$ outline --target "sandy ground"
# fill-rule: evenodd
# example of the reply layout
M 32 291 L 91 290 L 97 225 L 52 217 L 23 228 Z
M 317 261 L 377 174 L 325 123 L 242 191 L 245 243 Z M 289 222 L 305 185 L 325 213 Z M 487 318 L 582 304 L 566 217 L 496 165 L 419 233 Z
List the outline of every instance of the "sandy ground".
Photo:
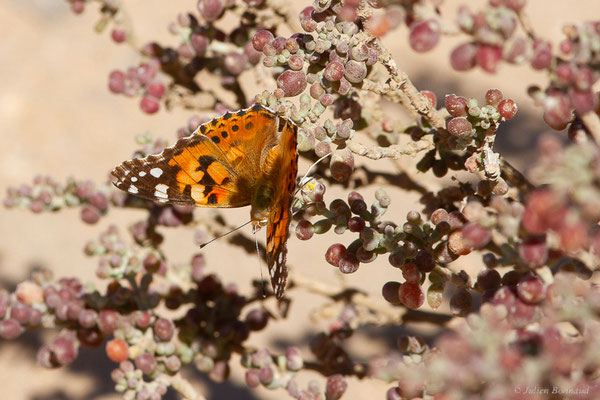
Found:
M 136 101 L 110 94 L 106 87 L 108 71 L 137 63 L 136 55 L 127 47 L 113 45 L 106 34 L 96 35 L 92 29 L 98 15 L 93 5 L 81 16 L 72 15 L 64 1 L 48 0 L 0 0 L 0 83 L 0 135 L 2 146 L 0 161 L 0 193 L 4 194 L 7 187 L 30 182 L 35 174 L 49 174 L 59 181 L 71 176 L 103 181 L 112 167 L 131 156 L 134 135 L 148 131 L 171 140 L 176 129 L 185 123 L 190 114 L 185 111 L 161 112 L 154 116 L 141 115 Z M 0 208 L 0 278 L 2 287 L 11 289 L 37 266 L 49 267 L 59 276 L 76 276 L 83 281 L 94 280 L 95 260 L 86 258 L 81 250 L 86 240 L 94 238 L 113 221 L 124 227 L 142 215 L 118 210 L 92 227 L 81 224 L 77 210 L 68 210 L 55 214 L 34 215 L 26 211 Z M 524 83 L 544 82 L 544 76 L 524 68 L 503 67 L 498 75 L 491 76 L 476 71 L 466 77 L 451 70 L 444 62 L 456 39 L 443 41 L 434 52 L 415 56 L 404 44 L 407 30 L 403 28 L 387 38 L 401 67 L 408 72 L 419 88 L 434 90 L 439 96 L 453 92 L 481 99 L 487 88 L 497 87 L 519 104 L 519 115 L 499 134 L 498 149 L 518 166 L 525 167 L 534 150 L 535 136 L 547 130 L 539 123 L 540 112 L 532 107 L 526 96 Z M 28 333 L 16 342 L 0 342 L 0 398 L 13 400 L 116 399 L 120 397 L 113 393 L 109 372 L 114 366 L 104 356 L 102 350 L 86 351 L 70 368 L 47 371 L 35 364 L 35 351 L 53 332 Z M 296 344 L 306 350 L 308 336 L 323 326 L 309 322 L 308 314 L 321 300 L 307 293 L 296 291 L 292 318 L 270 325 L 269 334 L 253 339 L 253 344 L 281 348 L 288 344 Z M 134 17 L 134 25 L 139 37 L 171 40 L 165 27 L 179 11 L 195 9 L 195 1 L 128 0 L 124 3 Z M 563 2 L 535 0 L 526 7 L 537 33 L 556 41 L 560 38 L 561 21 L 583 20 L 599 13 L 600 4 L 589 1 L 573 1 L 565 11 Z M 301 242 L 293 238 L 289 242 L 289 264 L 324 281 L 335 282 L 335 273 L 323 261 L 324 250 L 335 240 L 333 234 L 323 239 Z M 209 264 L 228 280 L 238 282 L 241 287 L 259 274 L 256 259 L 235 248 L 222 257 L 226 244 L 217 242 L 205 250 Z M 241 370 L 234 364 L 232 380 L 219 386 L 197 374 L 192 376 L 194 383 L 208 398 L 277 399 L 282 394 L 261 389 L 250 391 L 245 387 Z M 390 279 L 390 270 L 383 259 L 362 268 L 347 280 L 376 294 L 384 282 Z M 383 331 L 365 333 L 353 346 L 354 354 L 365 357 L 385 349 L 390 340 L 403 332 L 403 327 L 392 327 Z M 174 260 L 186 260 L 195 249 L 189 232 L 168 232 L 166 248 Z M 382 398 L 388 384 L 377 382 L 360 382 L 352 380 L 346 399 Z M 394 202 L 390 217 L 403 218 L 407 211 L 418 206 L 416 194 L 390 188 Z M 248 210 L 232 210 L 226 215 L 231 224 L 246 221 Z M 332 190 L 327 197 L 330 201 L 335 193 L 344 196 L 344 190 Z M 371 200 L 373 188 L 364 191 Z M 386 169 L 386 163 L 378 163 L 377 168 Z

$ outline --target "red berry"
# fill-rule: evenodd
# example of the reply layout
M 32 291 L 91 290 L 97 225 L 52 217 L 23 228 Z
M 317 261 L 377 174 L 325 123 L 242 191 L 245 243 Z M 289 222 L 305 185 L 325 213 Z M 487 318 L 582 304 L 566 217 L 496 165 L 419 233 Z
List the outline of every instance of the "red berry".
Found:
M 413 24 L 410 28 L 409 41 L 411 48 L 417 52 L 426 52 L 432 49 L 438 42 L 440 38 L 441 30 L 438 20 L 431 19 Z
M 421 273 L 414 262 L 407 262 L 401 267 L 403 276 L 406 281 L 409 282 L 418 282 L 420 281 L 422 276 Z
M 384 284 L 382 288 L 382 295 L 384 299 L 388 302 L 392 304 L 400 304 L 399 292 L 401 284 L 398 282 L 393 281 L 389 281 Z
M 100 212 L 97 208 L 90 205 L 86 205 L 81 208 L 80 214 L 83 221 L 89 224 L 95 224 L 99 220 L 101 215 Z
M 477 278 L 477 285 L 480 289 L 484 291 L 495 290 L 500 286 L 501 282 L 501 277 L 499 273 L 494 269 L 484 269 L 478 273 Z
M 466 71 L 471 69 L 475 66 L 476 62 L 477 46 L 471 43 L 465 43 L 460 45 L 453 50 L 450 56 L 450 61 L 453 68 L 458 71 Z
M 162 341 L 169 341 L 173 337 L 175 329 L 173 323 L 169 320 L 164 318 L 160 318 L 155 321 L 154 327 L 154 333 L 157 340 Z
M 471 250 L 465 245 L 462 234 L 462 229 L 457 229 L 451 233 L 448 239 L 448 249 L 453 253 L 457 255 L 465 255 L 469 254 Z
M 19 322 L 13 319 L 6 319 L 1 321 L 0 322 L 0 337 L 7 340 L 11 340 L 16 338 L 21 335 L 24 331 L 24 329 Z
M 425 296 L 418 283 L 412 282 L 406 282 L 401 285 L 399 291 L 399 298 L 402 303 L 407 307 L 412 309 L 416 309 L 420 307 L 424 302 Z
M 314 232 L 314 227 L 312 223 L 310 221 L 306 220 L 300 220 L 296 226 L 296 237 L 301 240 L 308 240 L 313 236 Z
M 156 360 L 154 356 L 148 353 L 143 353 L 135 358 L 135 366 L 145 374 L 150 375 L 155 369 L 157 365 Z
M 491 89 L 486 92 L 485 97 L 487 106 L 488 105 L 497 106 L 500 102 L 502 100 L 503 96 L 502 92 L 498 89 Z
M 462 232 L 463 244 L 470 250 L 476 249 L 480 249 L 488 243 L 491 238 L 491 230 L 482 226 L 477 223 L 468 223 L 462 227 Z
M 423 90 L 422 89 L 421 94 L 425 96 L 430 100 L 431 106 L 431 107 L 435 108 L 437 103 L 437 99 L 436 94 L 431 91 L 427 90 Z
M 223 63 L 226 71 L 232 75 L 236 76 L 240 74 L 244 71 L 246 67 L 247 61 L 246 57 L 242 54 L 235 52 L 229 52 L 225 57 Z
M 450 307 L 453 314 L 463 316 L 468 314 L 472 309 L 472 302 L 473 302 L 471 294 L 465 289 L 459 289 L 452 297 L 450 301 Z
M 111 35 L 112 40 L 117 43 L 121 43 L 125 41 L 127 38 L 127 33 L 124 29 L 116 28 L 112 30 Z
M 454 94 L 450 94 L 445 97 L 445 107 L 449 113 L 451 115 L 455 117 L 464 117 L 468 115 L 467 99 L 461 96 L 458 96 Z
M 109 75 L 109 90 L 114 93 L 123 93 L 126 87 L 125 83 L 126 77 L 122 71 L 118 70 L 112 70 Z
M 337 268 L 341 258 L 346 252 L 346 247 L 341 244 L 337 243 L 330 246 L 327 251 L 325 257 L 327 262 L 333 266 Z
M 74 361 L 77 357 L 78 351 L 73 338 L 65 336 L 60 336 L 53 340 L 49 347 L 53 354 L 57 362 L 61 365 L 65 365 L 70 363 Z
M 324 78 L 331 82 L 336 82 L 340 80 L 344 74 L 344 66 L 339 62 L 335 61 L 331 62 L 326 66 L 323 74 Z
M 520 299 L 525 302 L 529 304 L 534 304 L 540 302 L 544 298 L 545 292 L 544 284 L 542 282 L 538 277 L 529 275 L 521 279 L 521 280 L 517 285 L 517 293 Z
M 128 344 L 122 339 L 114 339 L 107 342 L 106 347 L 106 351 L 107 355 L 112 361 L 116 362 L 120 362 L 124 361 L 128 359 Z
M 447 130 L 452 136 L 465 138 L 473 134 L 473 127 L 471 123 L 467 119 L 463 117 L 457 117 L 450 119 L 447 123 Z
M 531 64 L 533 68 L 539 70 L 547 68 L 551 65 L 553 57 L 552 52 L 551 43 L 541 40 L 536 40 L 533 45 L 533 54 Z
M 144 95 L 141 100 L 140 104 L 140 108 L 146 113 L 151 114 L 155 113 L 159 110 L 160 104 L 158 100 L 158 99 L 153 96 L 148 95 Z
M 282 89 L 287 97 L 291 97 L 296 96 L 302 93 L 305 89 L 307 85 L 306 76 L 304 72 L 300 71 L 295 71 L 287 70 L 282 73 L 277 79 L 277 84 L 278 88 Z
M 221 15 L 223 13 L 224 7 L 222 0 L 199 0 L 197 6 L 199 10 L 201 15 L 207 20 L 205 21 L 211 22 L 217 20 Z
M 570 105 L 566 96 L 560 92 L 555 92 L 549 94 L 544 101 L 544 108 L 543 119 L 550 127 L 556 130 L 560 130 L 565 129 L 572 117 Z
M 341 273 L 348 274 L 353 273 L 357 271 L 359 266 L 359 261 L 355 255 L 347 251 L 346 251 L 339 260 L 338 267 Z
M 157 81 L 152 81 L 147 85 L 146 89 L 146 93 L 151 96 L 152 96 L 157 99 L 159 99 L 164 95 L 165 91 L 165 87 L 161 82 Z
M 354 83 L 359 83 L 363 81 L 367 74 L 367 67 L 365 63 L 360 61 L 353 60 L 349 60 L 344 66 L 344 76 L 349 82 Z
M 483 44 L 478 47 L 475 56 L 475 60 L 476 64 L 480 66 L 483 70 L 489 73 L 495 73 L 497 69 L 498 62 L 502 59 L 502 50 L 499 46 L 495 46 Z
M 507 120 L 509 120 L 513 118 L 516 114 L 518 110 L 517 104 L 512 100 L 510 99 L 506 99 L 501 101 L 498 105 L 497 109 L 502 119 Z

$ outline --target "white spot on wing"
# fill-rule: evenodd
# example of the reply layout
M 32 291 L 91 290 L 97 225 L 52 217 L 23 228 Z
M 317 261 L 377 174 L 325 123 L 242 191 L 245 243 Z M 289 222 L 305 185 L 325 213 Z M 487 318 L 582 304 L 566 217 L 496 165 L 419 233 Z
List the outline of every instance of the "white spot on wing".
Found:
M 160 199 L 168 199 L 167 190 L 168 190 L 168 186 L 164 184 L 159 184 L 155 186 L 156 192 L 155 190 L 154 196 Z
M 132 185 L 128 188 L 128 192 L 133 194 L 137 194 L 138 192 L 138 188 L 133 185 Z
M 161 168 L 156 167 L 152 169 L 151 168 L 150 173 L 153 177 L 158 178 L 161 176 L 163 172 Z
M 140 171 L 139 174 L 140 177 L 144 177 L 146 174 L 146 172 L 144 171 Z
M 137 176 L 136 178 L 135 176 L 131 178 L 131 182 L 137 182 L 138 178 L 137 180 Z

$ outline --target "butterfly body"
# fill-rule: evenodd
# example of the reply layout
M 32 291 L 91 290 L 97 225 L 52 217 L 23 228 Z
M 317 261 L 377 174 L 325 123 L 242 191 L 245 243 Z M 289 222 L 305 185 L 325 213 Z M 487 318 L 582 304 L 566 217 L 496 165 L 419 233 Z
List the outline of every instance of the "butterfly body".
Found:
M 126 161 L 112 171 L 117 180 L 115 186 L 135 195 L 167 204 L 188 204 L 204 207 L 234 207 L 251 206 L 250 214 L 254 230 L 267 225 L 267 262 L 273 288 L 277 297 L 282 298 L 287 278 L 287 269 L 285 265 L 287 250 L 286 246 L 291 218 L 291 208 L 297 172 L 297 126 L 264 106 L 256 104 L 251 108 L 224 115 L 202 125 L 191 135 L 181 139 L 173 146 L 156 155 L 151 155 L 145 158 Z

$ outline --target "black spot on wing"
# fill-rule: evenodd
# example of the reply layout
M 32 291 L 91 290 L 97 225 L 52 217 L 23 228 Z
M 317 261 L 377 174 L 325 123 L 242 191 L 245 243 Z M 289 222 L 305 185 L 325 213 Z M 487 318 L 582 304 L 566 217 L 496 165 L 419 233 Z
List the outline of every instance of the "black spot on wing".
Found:
M 228 137 L 228 133 L 226 131 L 222 131 L 221 134 L 222 138 L 224 138 L 224 139 Z
M 285 128 L 287 126 L 287 122 L 284 121 L 280 119 L 279 121 L 278 128 L 278 132 L 282 132 Z
M 229 111 L 225 113 L 222 117 L 223 120 L 227 120 L 231 118 L 232 116 L 232 115 Z
M 216 204 L 217 202 L 217 197 L 215 193 L 211 193 L 208 197 L 207 199 L 207 203 L 210 204 Z
M 218 144 L 220 142 L 220 138 L 219 137 L 215 135 L 216 136 L 212 136 L 211 139 L 214 143 Z
M 208 155 L 203 155 L 198 158 L 199 165 L 200 166 L 196 168 L 197 172 L 199 170 L 203 170 L 203 171 L 207 170 L 210 165 L 215 161 L 215 157 Z
M 200 128 L 200 132 L 203 134 L 205 134 L 207 130 L 208 129 L 206 125 L 201 125 Z
M 237 125 L 233 125 L 231 129 L 233 132 L 237 132 L 239 130 L 239 126 Z
M 253 123 L 251 122 L 247 122 L 245 125 L 245 129 L 247 130 L 251 130 L 253 127 Z
M 198 183 L 206 187 L 206 189 L 204 189 L 209 191 L 212 190 L 212 187 L 217 185 L 217 182 L 212 178 L 210 174 L 207 173 L 206 172 Z

